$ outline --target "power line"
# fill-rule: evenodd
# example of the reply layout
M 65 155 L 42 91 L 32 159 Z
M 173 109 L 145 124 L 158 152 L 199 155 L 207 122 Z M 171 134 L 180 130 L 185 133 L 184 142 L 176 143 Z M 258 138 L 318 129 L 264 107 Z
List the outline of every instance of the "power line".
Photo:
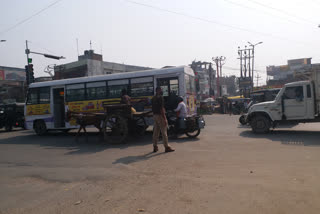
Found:
M 24 19 L 18 22 L 12 26 L 0 32 L 0 35 L 8 32 L 12 30 L 22 24 L 28 21 L 34 17 L 38 15 L 51 7 L 58 3 L 59 2 L 63 0 L 58 0 L 56 1 L 55 1 L 44 8 L 35 13 Z
M 53 54 L 56 54 L 54 52 L 48 49 L 43 47 L 43 46 L 38 43 L 36 43 L 32 41 L 28 40 L 28 42 L 34 44 L 36 46 L 37 46 L 42 49 Z
M 253 3 L 261 6 L 278 12 L 294 18 L 299 19 L 305 22 L 309 23 L 313 25 L 317 25 L 319 23 L 316 23 L 302 17 L 297 16 L 294 14 L 286 12 L 288 11 L 283 10 L 273 7 L 270 6 L 254 0 L 246 0 L 251 2 Z
M 223 67 L 228 70 L 233 70 L 238 71 L 241 69 L 232 67 L 226 66 Z M 254 69 L 254 71 L 262 72 L 266 72 L 265 71 Z
M 228 28 L 236 29 L 237 30 L 252 33 L 260 35 L 267 37 L 272 37 L 277 39 L 282 40 L 289 42 L 290 42 L 301 43 L 299 44 L 314 46 L 314 44 L 305 42 L 292 40 L 284 37 L 278 36 L 268 33 L 261 32 L 248 29 L 227 24 L 222 23 L 214 20 L 211 20 L 195 16 L 180 12 L 177 12 L 175 11 L 162 8 L 151 5 L 138 2 L 130 0 L 123 0 L 125 1 L 133 4 L 150 8 L 157 10 L 162 11 L 173 14 L 182 16 L 200 21 L 206 22 L 209 23 L 214 24 Z
M 237 6 L 240 7 L 255 11 L 257 11 L 257 9 L 252 7 L 249 7 L 243 4 L 235 2 L 228 0 L 222 0 L 224 1 Z M 295 24 L 299 24 L 300 23 L 287 18 L 279 16 L 276 17 L 283 19 L 287 21 Z M 277 16 L 269 12 L 262 10 L 258 10 L 261 12 L 268 15 L 275 16 Z

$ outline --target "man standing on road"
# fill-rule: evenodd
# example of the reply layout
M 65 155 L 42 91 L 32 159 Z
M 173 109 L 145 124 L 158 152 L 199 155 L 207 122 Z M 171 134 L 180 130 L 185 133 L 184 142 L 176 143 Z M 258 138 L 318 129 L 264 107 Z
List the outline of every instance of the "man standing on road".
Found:
M 156 90 L 156 94 L 152 99 L 152 107 L 154 123 L 153 138 L 153 152 L 157 152 L 158 150 L 157 142 L 158 142 L 160 131 L 161 131 L 163 143 L 165 148 L 165 152 L 171 152 L 176 151 L 171 147 L 169 146 L 168 142 L 167 129 L 168 123 L 166 118 L 164 104 L 164 100 L 162 95 L 162 91 L 161 87 L 157 87 Z

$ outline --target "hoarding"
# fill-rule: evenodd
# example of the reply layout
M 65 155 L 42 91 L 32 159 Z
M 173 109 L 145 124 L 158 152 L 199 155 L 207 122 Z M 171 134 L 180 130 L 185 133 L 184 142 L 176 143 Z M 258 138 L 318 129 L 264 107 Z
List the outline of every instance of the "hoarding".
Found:
M 0 80 L 5 80 L 5 71 L 4 70 L 0 70 Z
M 252 83 L 251 78 L 252 77 L 243 77 L 241 78 L 240 76 L 239 81 L 239 88 L 251 88 Z
M 5 67 L 1 67 L 0 70 L 0 80 L 18 81 L 25 81 L 26 77 L 25 76 L 25 71 L 24 69 L 16 68 Z

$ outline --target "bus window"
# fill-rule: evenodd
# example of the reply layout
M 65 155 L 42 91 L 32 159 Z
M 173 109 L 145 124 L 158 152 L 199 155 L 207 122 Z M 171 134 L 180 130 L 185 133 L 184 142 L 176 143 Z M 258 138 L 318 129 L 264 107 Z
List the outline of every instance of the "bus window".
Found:
M 179 88 L 178 79 L 171 79 L 170 82 L 170 91 L 171 95 L 173 92 L 175 95 L 179 95 Z
M 39 88 L 30 88 L 28 92 L 27 100 L 27 104 L 31 105 L 36 104 L 45 104 L 50 103 L 50 87 L 43 87 Z
M 127 79 L 123 80 L 118 80 L 108 81 L 108 98 L 120 98 L 121 94 L 121 91 L 124 89 L 128 90 L 128 88 L 129 80 Z
M 34 104 L 38 104 L 38 89 L 36 88 L 30 88 L 28 92 L 27 103 L 27 104 L 31 105 Z
M 48 87 L 42 87 L 44 88 L 39 88 L 39 98 L 40 104 L 46 104 L 50 103 L 50 88 Z
M 71 85 L 67 85 L 66 88 L 66 98 L 67 102 L 76 101 L 80 101 L 85 100 L 85 91 L 84 84 L 75 84 Z
M 157 85 L 161 87 L 162 88 L 163 96 L 165 97 L 170 95 L 171 94 L 179 95 L 179 88 L 178 84 L 179 82 L 177 78 L 162 78 L 157 80 Z
M 147 96 L 152 96 L 153 94 L 153 77 L 147 77 L 145 78 L 139 78 L 131 79 L 131 95 L 132 97 Z
M 90 100 L 105 99 L 107 96 L 106 86 L 106 82 L 93 82 L 91 83 L 87 83 L 86 85 L 86 89 L 87 99 Z

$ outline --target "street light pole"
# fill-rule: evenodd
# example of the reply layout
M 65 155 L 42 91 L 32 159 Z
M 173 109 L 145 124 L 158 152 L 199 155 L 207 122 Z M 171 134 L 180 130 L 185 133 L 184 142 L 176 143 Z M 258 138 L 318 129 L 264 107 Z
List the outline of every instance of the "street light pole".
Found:
M 27 56 L 27 64 L 29 67 L 29 56 L 30 50 L 28 48 L 28 42 L 26 39 L 26 48 L 25 52 Z
M 263 43 L 262 41 L 255 44 L 251 44 L 253 43 L 248 42 L 249 44 L 252 48 L 252 71 L 251 75 L 252 79 L 252 89 L 253 91 L 254 84 L 253 80 L 254 74 L 254 52 L 255 46 L 256 46 Z

